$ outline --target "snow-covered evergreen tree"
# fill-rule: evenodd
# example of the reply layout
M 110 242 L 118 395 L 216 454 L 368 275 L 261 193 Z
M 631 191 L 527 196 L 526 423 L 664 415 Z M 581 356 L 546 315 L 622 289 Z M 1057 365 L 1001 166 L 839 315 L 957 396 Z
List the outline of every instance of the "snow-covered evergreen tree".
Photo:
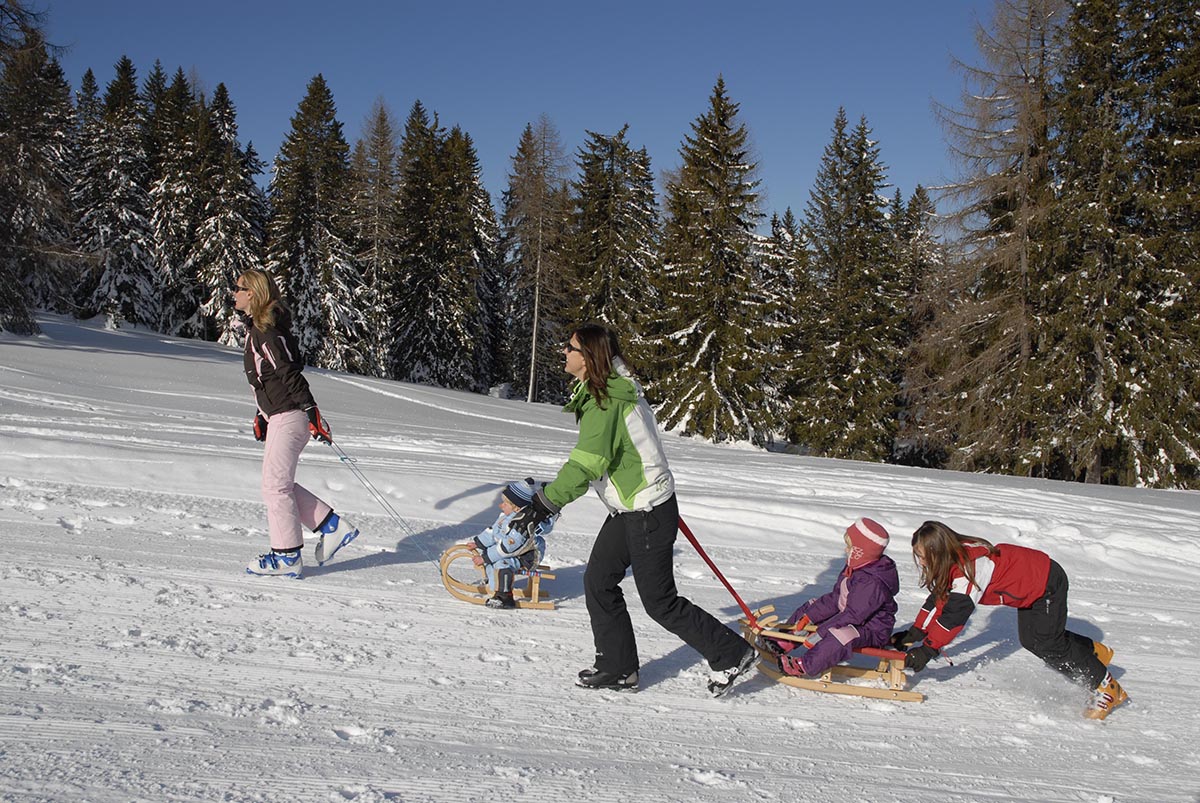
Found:
M 363 307 L 366 323 L 365 371 L 376 376 L 390 377 L 394 353 L 396 295 L 402 283 L 402 272 L 399 256 L 399 220 L 397 212 L 397 200 L 399 189 L 399 157 L 396 124 L 387 106 L 379 99 L 364 124 L 364 134 L 356 144 L 351 161 L 352 183 L 351 215 L 354 234 L 355 258 L 363 273 Z
M 262 267 L 264 228 L 267 216 L 265 198 L 255 179 L 264 167 L 251 145 L 242 150 L 239 142 L 235 108 L 225 86 L 222 82 L 216 88 L 206 111 L 212 144 L 201 175 L 204 182 L 206 203 L 200 214 L 192 249 L 186 260 L 194 267 L 198 291 L 199 312 L 203 327 L 202 336 L 229 345 L 240 345 L 241 328 L 229 299 L 229 292 L 237 276 L 249 269 Z
M 508 342 L 502 351 L 507 364 L 506 374 L 514 392 L 521 392 L 528 401 L 558 402 L 564 400 L 566 388 L 560 350 L 570 327 L 578 323 L 569 317 L 567 290 L 569 283 L 570 194 L 566 177 L 566 162 L 558 131 L 550 119 L 543 114 L 536 123 L 526 125 L 513 158 L 503 201 L 504 248 L 508 307 L 506 311 Z
M 199 319 L 200 294 L 195 265 L 189 260 L 195 245 L 195 231 L 201 210 L 206 202 L 202 171 L 203 157 L 198 139 L 202 110 L 183 72 L 180 68 L 165 91 L 143 91 L 143 101 L 149 109 L 152 96 L 154 116 L 147 120 L 147 128 L 153 132 L 145 138 L 154 144 L 157 154 L 147 160 L 151 172 L 149 192 L 152 230 L 154 238 L 154 260 L 160 295 L 159 330 L 170 334 L 203 335 L 203 326 Z
M 625 346 L 637 362 L 636 344 L 641 337 L 643 312 L 654 306 L 652 278 L 658 271 L 659 212 L 649 156 L 644 148 L 635 150 L 627 140 L 628 124 L 613 136 L 591 132 L 577 154 L 578 178 L 572 183 L 574 210 L 571 256 L 574 290 L 568 295 L 576 302 L 568 313 L 571 320 L 602 322 L 622 334 Z
M 924 419 L 927 413 L 923 404 L 924 387 L 927 381 L 919 355 L 919 346 L 939 307 L 945 300 L 937 297 L 931 281 L 944 270 L 946 259 L 945 248 L 935 233 L 936 208 L 926 189 L 918 184 L 906 205 L 902 203 L 900 192 L 896 192 L 889 217 L 893 229 L 900 284 L 908 301 L 904 316 L 906 352 L 903 362 L 904 374 L 901 384 L 901 410 L 893 459 L 906 465 L 939 466 L 945 462 L 944 444 L 929 441 L 924 436 Z
M 678 176 L 669 183 L 666 193 L 666 221 L 663 240 L 664 266 L 660 287 L 662 307 L 654 322 L 654 367 L 651 391 L 662 426 L 715 441 L 746 440 L 762 445 L 770 441 L 778 420 L 772 376 L 779 359 L 773 348 L 779 332 L 768 324 L 775 311 L 761 292 L 762 247 L 754 232 L 760 217 L 755 169 L 747 148 L 748 129 L 737 120 L 738 106 L 728 96 L 723 79 L 719 78 L 710 96 L 709 109 L 692 123 L 692 131 L 680 148 L 682 163 Z
M 414 256 L 402 294 L 402 308 L 407 311 L 397 344 L 407 380 L 457 389 L 484 390 L 490 383 L 486 365 L 480 364 L 487 356 L 481 326 L 484 322 L 477 291 L 484 265 L 493 258 L 497 233 L 489 199 L 480 182 L 480 169 L 471 139 L 456 126 L 446 136 L 429 129 L 430 139 L 421 138 L 425 145 L 434 145 L 429 214 L 430 226 L 419 251 L 406 251 Z M 410 151 L 405 150 L 405 186 L 417 178 L 417 161 L 425 162 L 424 153 L 409 161 Z
M 0 282 L 5 300 L 0 303 L 0 328 L 28 332 L 37 327 L 25 308 L 29 305 L 66 311 L 76 283 L 75 261 L 71 255 L 71 211 L 69 194 L 73 164 L 74 117 L 69 88 L 57 61 L 50 57 L 38 31 L 34 30 L 8 50 L 0 51 L 0 144 L 0 244 Z
M 1054 260 L 1054 281 L 1047 286 L 1040 336 L 1040 358 L 1047 381 L 1038 388 L 1038 425 L 1055 436 L 1039 457 L 1051 476 L 1099 482 L 1184 485 L 1200 480 L 1200 413 L 1192 377 L 1199 366 L 1190 327 L 1174 308 L 1195 298 L 1185 263 L 1162 259 L 1173 247 L 1156 242 L 1154 228 L 1171 216 L 1155 214 L 1172 191 L 1159 176 L 1152 186 L 1140 185 L 1139 176 L 1153 171 L 1140 145 L 1153 126 L 1145 126 L 1144 105 L 1156 52 L 1137 4 L 1115 0 L 1088 0 L 1075 4 L 1064 28 L 1060 78 L 1054 106 L 1053 167 L 1059 189 L 1046 248 Z M 1179 87 L 1185 93 L 1196 93 L 1195 87 Z M 1178 58 L 1172 46 L 1168 60 Z
M 149 201 L 145 188 L 147 170 L 141 123 L 141 109 L 134 65 L 124 56 L 116 64 L 116 75 L 108 86 L 99 109 L 92 108 L 90 101 L 81 102 L 81 163 L 73 193 L 79 217 L 78 226 L 81 250 L 95 258 L 91 280 L 82 285 L 82 314 L 106 313 L 110 326 L 118 326 L 122 321 L 155 327 L 159 318 L 157 285 L 153 263 L 154 248 L 149 219 Z
M 268 229 L 268 268 L 280 279 L 292 313 L 294 331 L 305 359 L 323 367 L 357 369 L 362 363 L 362 313 L 357 295 L 362 284 L 348 244 L 350 233 L 348 194 L 350 188 L 349 149 L 338 120 L 332 94 L 320 73 L 311 80 L 275 162 L 270 194 L 272 215 Z
M 806 237 L 813 251 L 812 272 L 818 291 L 805 327 L 807 351 L 799 368 L 802 384 L 811 390 L 794 408 L 793 434 L 800 443 L 825 455 L 857 459 L 884 460 L 891 456 L 897 423 L 900 361 L 905 343 L 904 316 L 907 289 L 900 280 L 895 249 L 885 210 L 885 169 L 865 117 L 847 134 L 844 110 L 839 110 L 808 206 Z

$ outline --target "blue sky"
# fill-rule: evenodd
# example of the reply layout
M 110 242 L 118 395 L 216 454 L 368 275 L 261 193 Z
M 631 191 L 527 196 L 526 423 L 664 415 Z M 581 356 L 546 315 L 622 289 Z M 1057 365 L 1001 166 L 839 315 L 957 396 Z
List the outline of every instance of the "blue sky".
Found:
M 526 2 L 522 0 L 387 2 L 292 0 L 209 0 L 203 3 L 162 0 L 44 0 L 51 42 L 68 47 L 61 60 L 73 87 L 90 66 L 102 88 L 113 77 L 113 65 L 122 54 L 134 60 L 141 81 L 158 58 L 170 74 L 178 67 L 199 76 L 209 91 L 224 81 L 238 110 L 240 131 L 267 160 L 273 159 L 310 78 L 320 71 L 331 87 L 348 140 L 353 144 L 374 101 L 381 97 L 401 123 L 417 98 L 448 126 L 458 124 L 475 139 L 487 186 L 497 203 L 523 126 L 545 113 L 557 125 L 569 155 L 583 142 L 586 129 L 611 134 L 628 122 L 631 143 L 647 147 L 656 173 L 678 165 L 678 149 L 721 74 L 751 134 L 764 194 L 763 211 L 803 211 L 838 107 L 844 106 L 852 122 L 866 114 L 892 181 L 907 197 L 918 183 L 935 186 L 953 175 L 940 127 L 931 110 L 931 101 L 955 102 L 962 84 L 950 56 L 977 62 L 973 34 L 976 19 L 988 19 L 992 0 L 863 0 L 843 3 L 812 0 L 687 1 Z

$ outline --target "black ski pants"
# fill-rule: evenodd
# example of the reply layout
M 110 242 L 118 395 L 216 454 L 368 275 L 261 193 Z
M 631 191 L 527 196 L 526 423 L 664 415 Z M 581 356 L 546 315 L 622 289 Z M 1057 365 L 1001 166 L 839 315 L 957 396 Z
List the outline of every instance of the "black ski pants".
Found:
M 1044 661 L 1049 666 L 1075 681 L 1091 688 L 1098 686 L 1105 676 L 1107 669 L 1095 654 L 1093 639 L 1066 630 L 1069 581 L 1065 572 L 1057 562 L 1051 560 L 1046 591 L 1030 608 L 1018 609 L 1018 634 L 1021 645 Z
M 646 613 L 656 622 L 699 652 L 716 671 L 737 665 L 748 646 L 743 639 L 708 613 L 678 594 L 673 573 L 673 549 L 678 531 L 678 509 L 676 497 L 672 497 L 651 510 L 614 514 L 607 518 L 594 543 L 584 577 L 585 598 L 592 628 L 596 652 L 595 667 L 601 671 L 622 675 L 637 670 L 639 662 L 634 631 L 620 584 L 631 566 L 635 584 Z

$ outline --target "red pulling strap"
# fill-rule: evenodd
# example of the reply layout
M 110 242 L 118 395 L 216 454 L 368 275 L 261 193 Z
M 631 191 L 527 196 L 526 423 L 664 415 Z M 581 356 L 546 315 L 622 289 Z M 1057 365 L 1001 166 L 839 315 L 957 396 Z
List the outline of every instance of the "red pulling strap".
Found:
M 758 626 L 756 617 L 719 570 L 698 542 L 688 526 L 681 517 L 679 521 L 679 528 L 713 572 L 728 590 L 745 614 L 751 629 L 757 630 Z

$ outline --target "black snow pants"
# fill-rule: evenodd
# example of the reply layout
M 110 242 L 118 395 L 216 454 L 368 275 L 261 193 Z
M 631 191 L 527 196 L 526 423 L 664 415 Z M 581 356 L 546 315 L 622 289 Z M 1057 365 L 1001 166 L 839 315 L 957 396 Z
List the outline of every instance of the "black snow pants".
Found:
M 585 598 L 592 628 L 596 652 L 595 667 L 604 672 L 626 674 L 639 668 L 635 635 L 620 584 L 631 566 L 635 584 L 646 613 L 656 622 L 700 653 L 714 670 L 727 669 L 737 664 L 748 646 L 737 633 L 722 624 L 711 615 L 678 594 L 673 573 L 673 549 L 678 531 L 677 497 L 673 496 L 651 510 L 614 514 L 607 518 L 594 543 L 584 577 Z
M 1054 669 L 1075 681 L 1091 688 L 1098 686 L 1108 670 L 1094 653 L 1093 639 L 1066 630 L 1069 580 L 1058 562 L 1051 560 L 1046 590 L 1029 608 L 1018 609 L 1018 633 L 1020 644 Z

